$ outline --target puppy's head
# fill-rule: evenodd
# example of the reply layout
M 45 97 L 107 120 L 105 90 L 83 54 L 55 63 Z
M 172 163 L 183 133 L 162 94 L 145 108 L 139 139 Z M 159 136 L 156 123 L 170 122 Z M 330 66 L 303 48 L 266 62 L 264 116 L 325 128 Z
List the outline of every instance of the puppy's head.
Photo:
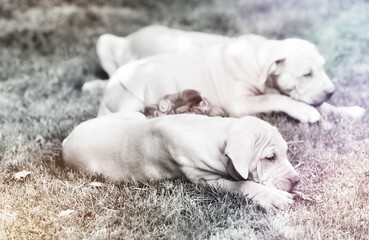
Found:
M 312 105 L 319 105 L 331 97 L 334 91 L 334 86 L 325 72 L 324 69 L 325 60 L 319 53 L 316 46 L 304 40 L 291 38 L 280 42 L 275 54 L 279 56 L 270 68 L 270 76 L 278 90 L 282 93 L 289 96 L 294 99 Z
M 300 179 L 298 174 L 287 159 L 287 144 L 276 128 L 265 122 L 254 117 L 245 117 L 238 120 L 232 127 L 226 143 L 225 152 L 233 166 L 233 170 L 244 179 L 248 179 L 264 185 L 277 188 L 286 191 L 291 191 Z M 229 172 L 232 177 L 236 174 Z

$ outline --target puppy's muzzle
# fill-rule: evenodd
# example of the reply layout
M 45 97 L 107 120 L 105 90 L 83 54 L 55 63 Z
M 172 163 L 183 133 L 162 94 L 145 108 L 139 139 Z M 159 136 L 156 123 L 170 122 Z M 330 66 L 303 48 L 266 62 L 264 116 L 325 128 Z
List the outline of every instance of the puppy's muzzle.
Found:
M 336 91 L 333 91 L 335 90 L 331 91 L 327 93 L 326 94 L 326 100 L 330 99 L 334 93 Z
M 297 175 L 288 179 L 290 181 L 291 191 L 300 181 L 300 177 Z
M 294 175 L 292 176 L 278 180 L 275 184 L 275 186 L 276 188 L 284 191 L 291 192 L 296 185 L 300 182 L 300 177 L 298 175 Z
M 331 91 L 329 91 L 324 93 L 324 98 L 323 96 L 322 101 L 320 101 L 317 103 L 311 104 L 312 106 L 317 107 L 318 107 L 323 104 L 323 103 L 331 98 L 335 91 L 333 90 Z

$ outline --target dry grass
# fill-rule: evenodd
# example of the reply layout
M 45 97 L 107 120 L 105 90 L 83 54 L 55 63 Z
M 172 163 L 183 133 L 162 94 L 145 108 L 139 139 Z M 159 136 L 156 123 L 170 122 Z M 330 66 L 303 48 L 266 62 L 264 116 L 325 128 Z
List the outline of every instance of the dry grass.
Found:
M 159 23 L 178 28 L 233 35 L 251 32 L 274 38 L 301 37 L 314 42 L 328 61 L 326 68 L 337 87 L 337 92 L 329 102 L 339 105 L 358 104 L 368 109 L 369 93 L 366 89 L 369 75 L 369 36 L 367 32 L 369 4 L 365 1 L 340 1 L 316 0 L 303 2 L 297 0 L 281 1 L 235 1 L 207 0 L 175 1 L 113 0 L 108 3 L 102 0 L 26 0 L 3 0 L 0 4 L 0 230 L 0 239 L 256 239 L 369 239 L 369 210 L 368 206 L 369 190 L 369 120 L 366 115 L 361 121 L 350 121 L 334 116 L 324 116 L 334 127 L 326 131 L 320 124 L 308 125 L 301 124 L 282 114 L 265 114 L 260 117 L 278 126 L 286 140 L 294 142 L 289 145 L 289 157 L 303 177 L 298 189 L 303 193 L 293 210 L 272 214 L 266 213 L 242 196 L 182 181 L 166 181 L 145 185 L 137 183 L 111 184 L 96 176 L 90 176 L 65 168 L 61 163 L 61 142 L 77 124 L 96 115 L 100 94 L 81 93 L 83 82 L 104 77 L 93 49 L 97 36 L 106 32 L 123 35 L 151 23 Z M 20 181 L 13 175 L 22 170 L 31 171 L 30 175 Z M 74 210 L 69 215 L 59 216 L 64 210 Z M 102 182 L 102 186 L 90 186 L 93 181 Z

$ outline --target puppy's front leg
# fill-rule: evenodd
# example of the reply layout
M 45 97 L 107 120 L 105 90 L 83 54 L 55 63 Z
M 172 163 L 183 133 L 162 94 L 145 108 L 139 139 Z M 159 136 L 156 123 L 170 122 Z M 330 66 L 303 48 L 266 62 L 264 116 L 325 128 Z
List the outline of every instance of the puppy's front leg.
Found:
M 283 112 L 296 119 L 304 123 L 313 123 L 319 121 L 321 117 L 319 112 L 313 107 L 305 103 L 293 100 L 289 97 L 283 95 L 277 94 L 265 94 L 267 95 L 247 96 L 241 97 L 240 99 L 230 104 L 227 110 L 230 115 L 235 117 L 239 117 L 247 115 L 252 115 L 260 113 L 271 112 Z
M 279 209 L 281 210 L 289 208 L 293 203 L 293 197 L 290 193 L 280 190 L 276 188 L 268 187 L 264 185 L 248 180 L 244 181 L 232 181 L 222 178 L 220 178 L 215 180 L 207 181 L 207 184 L 214 186 L 219 186 L 231 191 L 241 193 L 245 195 L 249 198 L 251 198 L 256 201 L 264 208 L 268 210 L 271 209 Z

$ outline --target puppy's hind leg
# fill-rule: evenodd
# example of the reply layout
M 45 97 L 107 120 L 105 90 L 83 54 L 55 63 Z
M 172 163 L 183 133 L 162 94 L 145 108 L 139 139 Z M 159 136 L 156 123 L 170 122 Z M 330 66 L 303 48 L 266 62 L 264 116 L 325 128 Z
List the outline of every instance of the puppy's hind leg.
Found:
M 144 110 L 144 106 L 143 102 L 125 88 L 121 84 L 117 78 L 112 78 L 105 89 L 105 92 L 99 108 L 98 116 L 106 115 L 117 112 L 124 112 L 128 113 L 133 112 L 139 112 Z
M 84 83 L 82 87 L 82 91 L 84 92 L 88 92 L 92 94 L 95 94 L 103 90 L 106 86 L 108 81 L 107 80 L 103 80 L 98 79 L 90 81 Z

